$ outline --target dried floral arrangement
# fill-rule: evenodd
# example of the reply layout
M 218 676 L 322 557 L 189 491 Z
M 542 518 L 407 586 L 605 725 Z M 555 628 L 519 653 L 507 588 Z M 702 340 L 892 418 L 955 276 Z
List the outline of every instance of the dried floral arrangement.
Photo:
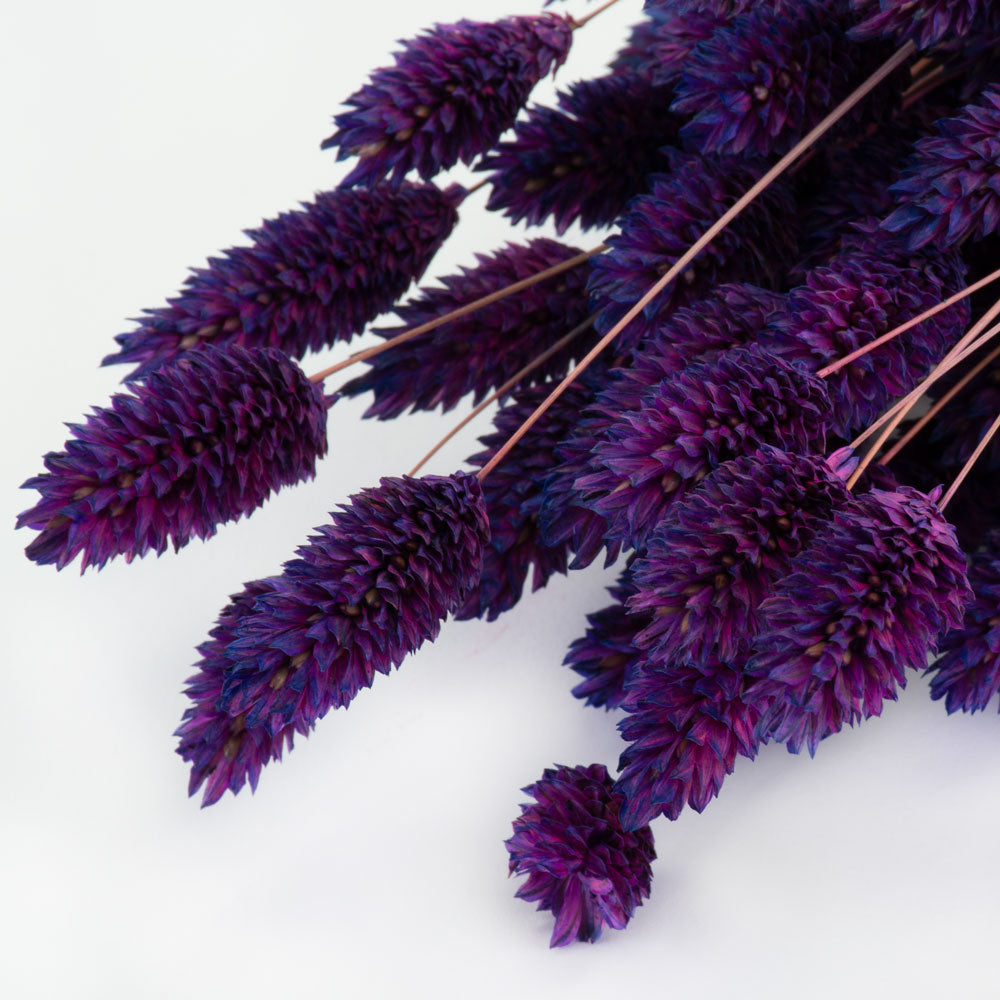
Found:
M 181 546 L 257 509 L 275 491 L 310 478 L 326 452 L 328 411 L 342 398 L 373 393 L 366 416 L 386 419 L 474 400 L 473 416 L 497 402 L 492 431 L 454 476 L 392 475 L 338 507 L 275 576 L 247 583 L 221 611 L 188 684 L 178 749 L 206 806 L 249 785 L 332 708 L 343 708 L 454 618 L 497 618 L 556 573 L 622 558 L 621 578 L 566 658 L 581 679 L 572 694 L 596 708 L 623 710 L 618 770 L 599 764 L 547 767 L 526 792 L 507 847 L 521 897 L 554 914 L 553 945 L 596 940 L 606 927 L 622 929 L 651 890 L 652 821 L 707 807 L 736 763 L 772 740 L 797 753 L 881 711 L 914 671 L 932 671 L 931 693 L 951 712 L 985 710 L 1000 691 L 1000 536 L 988 504 L 998 465 L 1000 303 L 989 291 L 1000 210 L 1000 89 L 992 83 L 1000 17 L 985 0 L 651 0 L 606 75 L 566 87 L 554 107 L 529 106 L 533 86 L 563 63 L 576 35 L 613 0 L 574 17 L 560 12 L 438 26 L 412 40 L 349 99 L 324 144 L 349 165 L 341 185 L 247 233 L 251 241 L 208 261 L 165 306 L 152 308 L 104 363 L 129 365 L 125 390 L 85 419 L 26 487 L 39 495 L 17 524 L 37 532 L 25 551 L 36 563 L 87 568 Z M 587 250 L 544 238 L 484 250 L 475 266 L 408 295 L 481 185 L 489 188 L 487 208 L 521 221 L 610 228 L 611 236 Z M 307 354 L 353 338 L 391 310 L 399 324 L 375 329 L 384 342 L 310 375 L 298 364 Z M 459 162 L 486 174 L 480 186 L 434 183 Z

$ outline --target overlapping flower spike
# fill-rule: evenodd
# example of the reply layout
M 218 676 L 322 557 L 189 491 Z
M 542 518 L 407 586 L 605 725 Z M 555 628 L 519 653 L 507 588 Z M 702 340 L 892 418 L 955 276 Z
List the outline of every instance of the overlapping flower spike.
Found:
M 574 484 L 595 511 L 606 517 L 608 537 L 641 550 L 670 505 L 687 494 L 719 464 L 767 443 L 792 452 L 823 451 L 832 411 L 824 383 L 800 367 L 752 345 L 726 352 L 710 363 L 696 362 L 645 392 L 638 409 L 627 412 L 598 439 L 592 451 L 591 470 Z
M 634 25 L 626 44 L 616 55 L 609 68 L 614 72 L 629 71 L 640 73 L 656 85 L 672 84 L 678 79 L 685 60 L 698 43 L 710 37 L 716 29 L 725 23 L 725 18 L 712 12 L 681 7 L 671 8 L 646 8 L 647 18 Z
M 577 83 L 558 95 L 558 108 L 537 107 L 515 127 L 515 138 L 501 143 L 485 157 L 478 169 L 490 171 L 491 191 L 487 208 L 501 210 L 513 220 L 537 224 L 551 217 L 559 233 L 575 222 L 585 228 L 613 223 L 631 197 L 644 191 L 647 176 L 667 166 L 661 148 L 675 142 L 681 120 L 669 111 L 672 88 L 654 84 L 640 73 L 620 73 Z
M 953 40 L 965 36 L 979 19 L 985 18 L 990 8 L 990 0 L 850 0 L 858 16 L 867 18 L 852 29 L 852 37 L 859 39 L 890 36 L 900 39 L 911 39 L 921 48 L 928 48 L 946 39 Z
M 457 207 L 465 192 L 457 186 L 442 192 L 432 185 L 407 185 L 397 190 L 383 186 L 370 191 L 341 189 L 322 193 L 300 210 L 284 213 L 247 232 L 252 244 L 228 249 L 188 276 L 180 294 L 163 307 L 146 310 L 136 330 L 118 335 L 119 351 L 106 357 L 103 364 L 137 364 L 128 378 L 141 378 L 165 363 L 210 345 L 233 343 L 248 347 L 276 347 L 295 358 L 351 337 L 392 306 L 414 280 L 418 280 L 457 222 Z
M 757 180 L 758 170 L 735 158 L 709 158 L 668 150 L 671 173 L 650 178 L 649 193 L 633 199 L 619 221 L 620 232 L 608 240 L 611 249 L 592 261 L 590 287 L 596 307 L 602 310 L 595 324 L 597 331 L 605 334 L 682 254 L 729 207 Z M 789 188 L 780 182 L 772 186 L 728 227 L 683 275 L 664 290 L 622 332 L 616 342 L 619 350 L 629 350 L 655 330 L 676 308 L 693 303 L 725 281 L 746 281 L 767 287 L 779 286 L 783 271 L 792 259 L 797 245 L 794 202 Z
M 568 543 L 548 545 L 540 538 L 537 513 L 543 481 L 551 470 L 554 451 L 592 397 L 587 385 L 574 384 L 544 415 L 483 483 L 483 498 L 489 521 L 490 540 L 484 551 L 482 579 L 454 616 L 460 620 L 478 617 L 494 620 L 517 603 L 530 572 L 532 591 L 543 587 L 553 574 L 567 572 Z M 550 392 L 551 385 L 546 384 L 519 390 L 499 409 L 494 419 L 495 432 L 479 439 L 486 449 L 469 458 L 468 465 L 482 468 Z
M 786 309 L 774 315 L 760 342 L 779 355 L 815 370 L 850 353 L 941 302 L 964 287 L 964 266 L 958 253 L 929 248 L 919 255 L 902 252 L 890 242 L 879 255 L 871 249 L 848 249 L 825 265 L 807 272 L 805 283 L 788 293 Z M 965 331 L 971 314 L 967 299 L 843 367 L 826 379 L 833 405 L 831 429 L 843 438 L 869 425 L 895 399 L 912 390 Z
M 227 671 L 232 665 L 224 652 L 234 637 L 234 626 L 251 611 L 257 599 L 271 591 L 269 580 L 249 582 L 221 613 L 208 641 L 200 646 L 199 672 L 188 679 L 185 693 L 193 703 L 184 713 L 183 722 L 175 733 L 180 739 L 177 753 L 192 766 L 188 794 L 193 795 L 204 785 L 203 806 L 214 804 L 228 790 L 236 795 L 246 783 L 255 791 L 262 767 L 272 759 L 280 759 L 285 748 L 291 748 L 295 727 L 289 726 L 273 735 L 263 728 L 248 730 L 243 716 L 234 717 L 218 707 Z
M 755 682 L 745 675 L 741 665 L 714 659 L 698 667 L 680 662 L 657 664 L 642 661 L 630 676 L 623 706 L 627 714 L 618 726 L 628 747 L 622 752 L 615 789 L 626 797 L 621 819 L 625 829 L 639 829 L 660 814 L 675 820 L 687 804 L 699 812 L 717 795 L 726 775 L 732 773 L 738 755 L 754 759 L 760 741 L 755 733 L 761 709 L 748 695 Z
M 233 638 L 225 652 L 230 661 L 217 707 L 233 717 L 242 716 L 248 729 L 262 728 L 275 738 L 289 726 L 304 732 L 332 707 L 346 707 L 361 689 L 371 686 L 376 673 L 388 674 L 409 653 L 438 635 L 443 617 L 459 607 L 479 581 L 483 551 L 490 535 L 478 479 L 463 472 L 450 477 L 382 478 L 380 486 L 362 491 L 332 514 L 332 520 L 314 533 L 249 611 L 231 625 Z
M 41 494 L 37 504 L 19 516 L 17 525 L 41 532 L 25 551 L 33 561 L 63 568 L 82 553 L 82 568 L 103 566 L 111 557 L 124 556 L 128 561 L 151 550 L 161 554 L 171 542 L 176 551 L 193 538 L 210 538 L 221 524 L 251 513 L 279 488 L 313 477 L 316 461 L 326 453 L 326 403 L 321 388 L 309 381 L 293 361 L 277 350 L 231 347 L 206 349 L 150 375 L 148 379 L 113 397 L 109 407 L 96 408 L 83 424 L 69 424 L 73 435 L 62 451 L 45 455 L 46 472 L 23 483 Z
M 835 512 L 831 523 L 795 560 L 793 568 L 761 606 L 762 627 L 746 670 L 759 681 L 750 689 L 756 705 L 763 709 L 757 735 L 774 737 L 796 753 L 804 746 L 813 754 L 821 740 L 847 725 L 881 713 L 885 699 L 895 699 L 906 681 L 905 669 L 924 669 L 944 631 L 961 626 L 963 608 L 972 596 L 955 533 L 936 508 L 936 498 L 902 485 L 894 492 L 873 490 Z
M 641 654 L 635 643 L 636 633 L 649 623 L 646 614 L 631 614 L 626 607 L 626 601 L 634 592 L 630 569 L 626 569 L 608 591 L 615 603 L 587 616 L 588 628 L 585 635 L 572 643 L 564 662 L 585 679 L 572 688 L 573 696 L 584 700 L 587 705 L 612 709 L 620 707 L 624 699 L 627 680 L 638 665 Z
M 538 909 L 551 911 L 556 918 L 550 946 L 563 946 L 575 940 L 596 942 L 605 927 L 623 929 L 651 890 L 651 862 L 656 858 L 652 834 L 647 826 L 626 832 L 618 819 L 623 797 L 614 792 L 612 782 L 604 765 L 561 767 L 546 769 L 539 781 L 522 790 L 535 801 L 521 805 L 521 815 L 513 822 L 513 836 L 506 841 L 511 873 L 528 876 L 516 897 L 538 904 Z
M 994 85 L 984 90 L 977 103 L 966 106 L 957 117 L 945 119 L 938 123 L 938 135 L 921 139 L 897 182 L 891 187 L 897 206 L 881 223 L 885 229 L 898 235 L 911 248 L 919 248 L 931 243 L 940 248 L 955 246 L 968 239 L 980 239 L 996 231 L 1000 225 L 1000 143 L 997 138 L 1000 127 L 1000 86 Z
M 648 548 L 634 563 L 634 593 L 627 606 L 632 613 L 647 615 L 648 624 L 634 637 L 647 662 L 663 665 L 691 661 L 701 667 L 720 659 L 732 663 L 742 663 L 760 627 L 759 607 L 778 581 L 790 570 L 792 560 L 850 497 L 844 484 L 818 456 L 792 454 L 766 446 L 718 466 L 697 489 L 671 507 L 650 538 Z
M 364 415 L 389 420 L 408 409 L 451 409 L 469 392 L 479 401 L 591 314 L 586 290 L 587 268 L 581 265 L 486 307 L 370 359 L 370 371 L 348 382 L 339 392 L 350 397 L 371 390 L 375 399 Z M 526 244 L 511 244 L 490 255 L 479 255 L 477 265 L 441 279 L 442 287 L 425 289 L 395 310 L 404 326 L 375 331 L 387 339 L 449 313 L 476 300 L 580 254 L 581 250 L 553 240 L 538 237 Z M 528 376 L 525 385 L 564 373 L 570 361 L 591 346 L 587 337 L 580 337 Z
M 682 136 L 700 152 L 762 156 L 783 153 L 823 117 L 829 107 L 848 93 L 860 67 L 861 50 L 847 39 L 841 19 L 837 15 L 841 0 L 800 0 L 796 3 L 761 4 L 716 30 L 711 37 L 697 46 L 685 62 L 672 110 L 693 117 L 682 129 Z
M 371 185 L 385 178 L 397 184 L 413 169 L 425 180 L 461 161 L 468 164 L 492 146 L 512 124 L 537 82 L 564 63 L 572 42 L 573 20 L 555 13 L 536 16 L 507 18 L 494 23 L 463 20 L 451 25 L 439 25 L 408 41 L 395 56 L 395 65 L 374 71 L 368 83 L 344 102 L 349 109 L 335 116 L 337 131 L 322 143 L 323 148 L 338 147 L 338 160 L 358 155 L 359 160 L 342 183 Z
M 941 643 L 941 656 L 932 667 L 931 695 L 936 700 L 944 698 L 947 712 L 985 710 L 991 701 L 1000 691 L 1000 530 L 993 530 L 987 535 L 982 550 L 971 554 L 969 580 L 975 598 L 966 609 L 962 626 L 948 633 Z

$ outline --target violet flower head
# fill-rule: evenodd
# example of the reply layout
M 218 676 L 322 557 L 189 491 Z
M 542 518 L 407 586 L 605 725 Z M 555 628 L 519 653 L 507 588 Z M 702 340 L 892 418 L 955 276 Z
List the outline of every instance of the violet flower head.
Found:
M 761 710 L 746 696 L 753 683 L 739 667 L 716 659 L 699 668 L 689 664 L 643 664 L 630 676 L 624 707 L 627 714 L 618 726 L 628 746 L 619 760 L 620 776 L 614 787 L 626 798 L 620 821 L 626 829 L 640 828 L 661 814 L 675 820 L 687 804 L 700 813 L 718 793 L 727 774 L 732 773 L 738 755 L 754 759 L 759 744 L 755 732 Z
M 903 485 L 893 492 L 873 490 L 835 511 L 831 523 L 794 561 L 792 571 L 776 585 L 773 595 L 761 605 L 762 627 L 746 670 L 759 679 L 751 691 L 763 711 L 757 734 L 777 738 L 796 754 L 805 745 L 813 754 L 820 740 L 861 719 L 881 714 L 884 699 L 895 699 L 906 682 L 905 669 L 924 669 L 943 632 L 961 625 L 963 608 L 971 596 L 965 572 L 965 562 L 952 529 L 937 509 L 933 498 Z
M 161 554 L 171 542 L 176 551 L 193 538 L 210 538 L 220 524 L 248 515 L 280 488 L 313 477 L 317 460 L 327 452 L 326 405 L 321 386 L 311 383 L 293 361 L 277 350 L 230 347 L 201 350 L 131 386 L 131 392 L 114 395 L 109 407 L 95 408 L 85 423 L 69 425 L 73 435 L 61 452 L 48 453 L 43 460 L 48 471 L 23 483 L 41 494 L 37 504 L 19 516 L 17 525 L 41 532 L 25 550 L 30 560 L 63 568 L 82 552 L 82 568 L 102 565 L 120 554 L 130 561 L 152 549 Z
M 964 268 L 958 253 L 929 248 L 919 255 L 902 253 L 889 242 L 881 253 L 850 248 L 826 265 L 807 272 L 805 283 L 788 293 L 786 309 L 775 315 L 760 342 L 787 359 L 816 370 L 854 351 L 939 303 L 964 287 Z M 833 404 L 832 429 L 844 438 L 871 424 L 892 400 L 912 390 L 964 332 L 971 312 L 965 300 L 859 358 L 826 378 Z
M 611 75 L 579 82 L 558 95 L 559 108 L 536 107 L 515 126 L 515 138 L 502 142 L 486 157 L 477 169 L 491 171 L 488 209 L 501 210 L 513 220 L 537 224 L 551 217 L 559 233 L 575 222 L 585 228 L 612 224 L 631 197 L 645 190 L 646 176 L 667 166 L 660 148 L 675 142 L 681 120 L 669 111 L 672 89 L 654 85 L 638 73 Z
M 200 646 L 199 672 L 188 679 L 185 693 L 193 703 L 185 712 L 182 723 L 175 733 L 180 739 L 177 753 L 191 765 L 189 795 L 194 795 L 204 784 L 203 807 L 216 803 L 228 788 L 235 796 L 247 782 L 255 791 L 262 767 L 272 759 L 280 759 L 285 748 L 291 749 L 295 727 L 289 726 L 272 735 L 265 729 L 247 730 L 245 716 L 232 716 L 218 707 L 226 674 L 231 664 L 224 651 L 233 640 L 235 624 L 252 611 L 256 599 L 271 591 L 268 580 L 249 582 L 221 612 L 208 640 Z
M 563 15 L 546 14 L 537 16 L 513 17 L 491 23 L 463 20 L 451 25 L 439 25 L 403 43 L 403 49 L 395 55 L 395 65 L 374 71 L 369 82 L 344 102 L 348 109 L 335 117 L 337 131 L 322 143 L 323 148 L 338 147 L 338 160 L 357 155 L 360 159 L 342 183 L 371 185 L 386 177 L 396 185 L 413 169 L 425 180 L 461 161 L 468 164 L 490 147 L 511 126 L 537 82 L 564 63 L 571 45 L 574 21 Z
M 922 50 L 940 42 L 957 39 L 966 35 L 977 21 L 989 14 L 990 0 L 851 0 L 853 8 L 866 19 L 851 30 L 852 37 L 863 39 L 891 36 L 901 40 L 913 40 Z
M 378 487 L 364 490 L 342 505 L 269 583 L 271 588 L 233 627 L 234 638 L 225 652 L 231 661 L 218 706 L 232 716 L 244 715 L 248 729 L 264 728 L 274 736 L 290 725 L 302 732 L 333 707 L 347 706 L 361 689 L 372 685 L 376 673 L 388 674 L 409 653 L 437 637 L 443 617 L 460 606 L 479 579 L 488 527 L 478 480 L 460 472 L 451 477 L 384 478 Z
M 795 455 L 767 446 L 718 466 L 696 490 L 670 508 L 634 566 L 635 593 L 629 602 L 629 611 L 646 615 L 649 624 L 636 636 L 636 643 L 651 662 L 667 664 L 691 661 L 702 666 L 720 658 L 728 662 L 742 662 L 759 629 L 759 606 L 790 568 L 792 560 L 850 496 L 842 480 L 834 475 L 819 455 Z
M 614 792 L 612 782 L 603 764 L 570 768 L 562 766 L 545 770 L 540 780 L 522 790 L 535 801 L 521 805 L 521 814 L 513 823 L 513 836 L 506 841 L 511 873 L 529 876 L 515 896 L 530 902 L 537 901 L 539 910 L 550 910 L 556 918 L 550 946 L 563 946 L 575 940 L 596 942 L 605 927 L 623 929 L 651 890 L 651 862 L 656 858 L 652 834 L 648 828 L 625 831 L 618 820 L 623 797 Z
M 567 572 L 568 546 L 566 541 L 548 546 L 540 537 L 537 514 L 543 482 L 552 467 L 554 451 L 591 398 L 588 386 L 574 383 L 542 416 L 482 484 L 483 498 L 489 522 L 490 540 L 484 550 L 482 577 L 463 605 L 454 612 L 459 621 L 484 616 L 491 621 L 518 603 L 530 572 L 532 591 L 543 587 L 553 574 Z M 519 390 L 495 413 L 494 432 L 479 439 L 486 448 L 469 459 L 469 465 L 483 468 L 548 395 L 553 386 L 546 384 Z
M 586 291 L 587 267 L 583 264 L 451 322 L 369 360 L 369 371 L 345 384 L 339 394 L 353 396 L 371 390 L 375 399 L 364 416 L 390 420 L 408 409 L 452 408 L 469 392 L 477 402 L 591 315 Z M 442 279 L 442 287 L 427 288 L 395 310 L 404 325 L 375 331 L 387 339 L 451 312 L 478 299 L 580 254 L 580 249 L 540 237 L 525 244 L 511 244 L 490 255 L 478 255 L 478 265 Z M 571 360 L 586 352 L 594 339 L 583 334 L 532 372 L 522 384 L 527 386 L 565 372 Z
M 163 307 L 145 310 L 137 329 L 116 336 L 121 350 L 104 358 L 103 364 L 138 364 L 127 378 L 141 378 L 165 363 L 214 344 L 236 343 L 246 347 L 275 347 L 296 358 L 359 334 L 371 320 L 387 310 L 424 271 L 456 224 L 463 189 L 455 186 L 444 192 L 430 185 L 407 185 L 397 191 L 384 186 L 371 191 L 339 190 L 322 193 L 300 210 L 284 213 L 247 232 L 251 246 L 230 248 L 191 273 L 180 292 Z
M 931 695 L 935 700 L 944 698 L 947 712 L 985 710 L 989 703 L 1000 691 L 1000 531 L 994 529 L 987 536 L 982 550 L 971 555 L 969 576 L 974 598 L 968 606 L 961 626 L 947 634 L 941 644 L 941 657 L 932 667 Z
M 632 200 L 619 222 L 620 232 L 608 240 L 610 250 L 593 259 L 589 286 L 595 306 L 602 310 L 594 326 L 605 334 L 730 206 L 758 180 L 759 170 L 733 158 L 704 157 L 667 150 L 671 173 L 651 177 L 649 192 Z M 655 330 L 677 308 L 697 301 L 723 282 L 746 281 L 765 287 L 777 287 L 787 264 L 796 255 L 797 243 L 794 221 L 797 215 L 789 187 L 779 182 L 769 187 L 693 261 L 687 270 L 661 292 L 618 336 L 618 350 L 628 350 Z
M 572 694 L 594 707 L 604 707 L 609 710 L 620 707 L 624 699 L 627 680 L 638 665 L 642 655 L 635 642 L 636 635 L 650 621 L 644 613 L 632 614 L 626 609 L 626 602 L 634 592 L 630 569 L 625 569 L 616 584 L 607 589 L 615 603 L 587 616 L 588 628 L 585 635 L 572 643 L 564 662 L 584 679 L 573 688 Z
M 996 231 L 1000 222 L 1000 86 L 994 85 L 984 90 L 978 103 L 967 105 L 958 116 L 938 121 L 938 135 L 921 139 L 897 182 L 890 189 L 895 196 L 897 208 L 881 223 L 885 229 L 899 235 L 912 250 L 931 243 L 941 249 L 959 245 L 968 238 L 980 239 Z
M 626 412 L 598 439 L 592 451 L 591 471 L 577 480 L 574 486 L 608 522 L 608 537 L 641 549 L 669 506 L 688 493 L 718 465 L 766 443 L 793 452 L 823 451 L 831 403 L 822 380 L 754 345 L 729 350 L 710 363 L 694 362 L 674 377 L 668 377 L 645 393 L 638 409 Z
M 795 4 L 761 4 L 715 31 L 711 38 L 699 44 L 685 63 L 672 110 L 693 117 L 681 133 L 700 152 L 767 156 L 783 153 L 823 117 L 829 107 L 847 94 L 858 64 L 858 47 L 848 41 L 835 13 L 840 0 L 800 0 Z

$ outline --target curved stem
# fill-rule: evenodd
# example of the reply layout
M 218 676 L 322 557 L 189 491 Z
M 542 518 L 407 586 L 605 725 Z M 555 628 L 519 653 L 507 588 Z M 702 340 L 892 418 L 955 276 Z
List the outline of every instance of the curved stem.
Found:
M 310 376 L 310 380 L 315 383 L 322 382 L 328 377 L 354 364 L 370 359 L 390 349 L 472 313 L 491 304 L 580 265 L 608 248 L 606 244 L 601 244 L 590 250 L 584 251 L 553 266 L 489 294 L 448 313 L 404 332 L 375 346 L 355 353 L 346 359 Z
M 574 30 L 582 27 L 595 17 L 607 9 L 615 5 L 619 0 L 606 0 L 606 2 L 587 14 L 579 18 L 574 18 Z
M 831 112 L 772 167 L 712 225 L 628 311 L 550 394 L 476 476 L 483 481 L 535 423 L 617 335 L 672 281 L 687 268 L 690 262 L 776 179 L 816 141 L 892 72 L 917 50 L 913 42 L 907 42 L 873 74 Z
M 486 408 L 506 394 L 529 374 L 591 326 L 597 314 L 595 314 L 576 327 L 527 364 L 504 383 L 491 395 L 480 403 L 427 452 L 407 475 L 412 477 L 449 441 Z

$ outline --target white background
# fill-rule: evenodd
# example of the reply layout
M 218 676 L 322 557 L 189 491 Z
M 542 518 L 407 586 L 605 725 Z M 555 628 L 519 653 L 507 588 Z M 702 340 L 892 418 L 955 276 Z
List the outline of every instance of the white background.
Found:
M 85 575 L 32 565 L 21 555 L 30 533 L 2 532 L 4 745 L 0 830 L 0 995 L 10 998 L 409 997 L 612 997 L 618 995 L 789 997 L 995 997 L 1000 899 L 1000 724 L 995 713 L 948 718 L 918 678 L 883 718 L 824 743 L 814 761 L 770 746 L 753 766 L 744 761 L 706 813 L 654 824 L 658 850 L 653 895 L 624 933 L 609 932 L 599 944 L 547 950 L 551 918 L 514 899 L 503 844 L 526 785 L 553 763 L 617 762 L 615 716 L 584 707 L 568 693 L 576 678 L 560 661 L 613 575 L 598 568 L 557 581 L 493 625 L 457 624 L 344 711 L 333 713 L 282 763 L 267 768 L 258 788 L 203 811 L 185 795 L 187 775 L 171 735 L 186 704 L 179 692 L 215 613 L 244 581 L 272 573 L 336 502 L 385 474 L 400 474 L 456 418 L 425 415 L 391 424 L 360 423 L 362 399 L 331 411 L 331 453 L 316 481 L 283 494 L 206 544 Z M 114 392 L 122 370 L 96 367 L 127 319 L 176 291 L 190 265 L 241 239 L 240 231 L 336 182 L 344 168 L 318 148 L 335 110 L 401 38 L 432 22 L 513 13 L 511 0 L 392 2 L 71 2 L 7 5 L 0 26 L 3 367 L 2 513 L 6 526 L 35 496 L 16 489 L 66 437 L 63 426 Z M 626 0 L 583 31 L 559 82 L 597 74 L 642 3 Z M 464 223 L 432 268 L 441 275 L 517 232 L 483 211 L 481 194 L 463 209 Z M 433 471 L 452 472 L 488 426 L 482 422 L 439 459 Z

